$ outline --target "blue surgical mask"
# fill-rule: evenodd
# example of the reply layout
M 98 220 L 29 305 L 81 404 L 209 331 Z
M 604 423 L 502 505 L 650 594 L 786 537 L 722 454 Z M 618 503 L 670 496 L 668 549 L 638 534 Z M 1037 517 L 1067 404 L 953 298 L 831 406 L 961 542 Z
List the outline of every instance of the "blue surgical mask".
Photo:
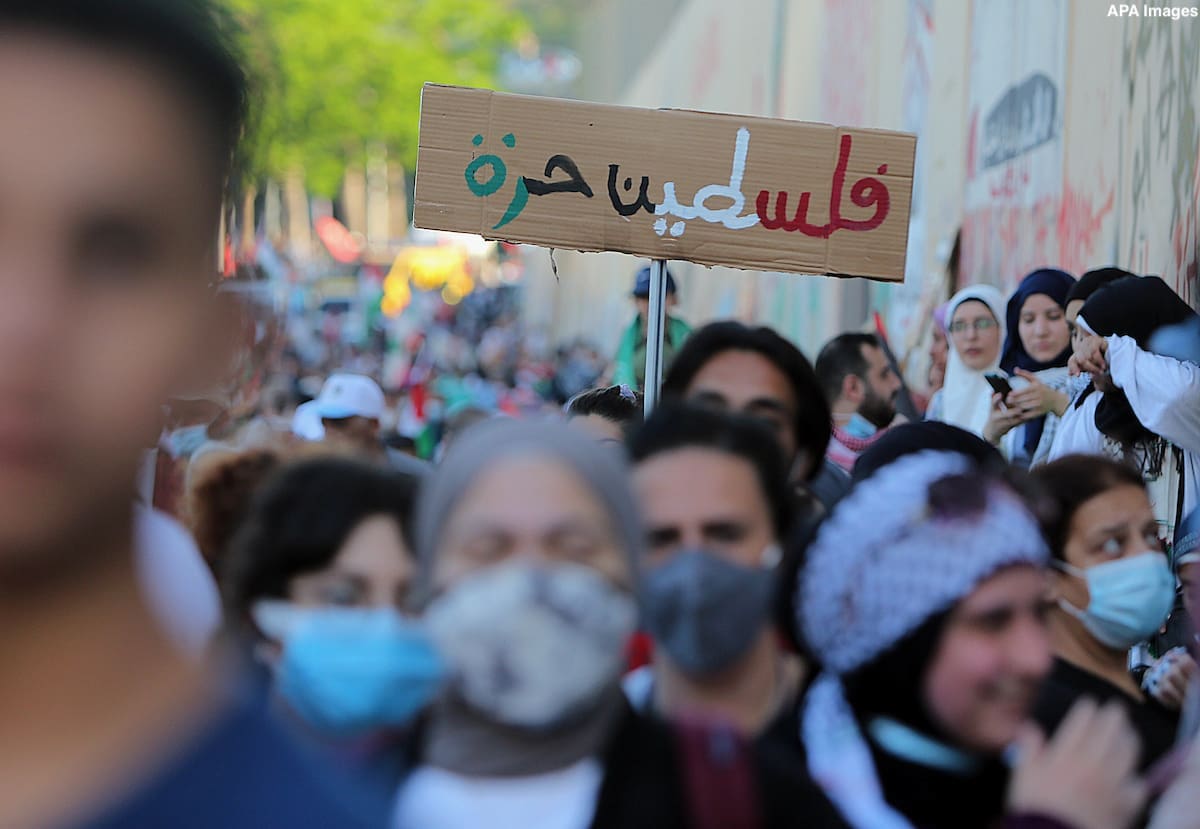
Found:
M 265 634 L 282 642 L 284 650 L 275 670 L 275 689 L 290 709 L 318 731 L 340 736 L 401 727 L 409 723 L 438 693 L 446 673 L 444 663 L 419 622 L 405 618 L 392 608 L 300 608 L 281 602 L 263 601 L 254 606 L 254 620 Z
M 684 674 L 701 677 L 713 675 L 731 666 L 750 649 L 767 623 L 775 582 L 774 566 L 779 560 L 779 548 L 773 544 L 764 551 L 762 566 L 749 567 L 733 563 L 716 553 L 701 549 L 684 550 L 676 553 L 665 563 L 648 569 L 643 576 L 641 589 L 646 625 L 656 644 Z
M 172 456 L 177 458 L 190 456 L 193 452 L 206 442 L 208 438 L 207 430 L 209 425 L 203 423 L 176 429 L 168 434 L 166 440 L 167 449 Z
M 844 429 L 845 432 L 852 437 L 860 439 L 866 439 L 871 437 L 877 433 L 878 429 L 874 424 L 857 412 L 855 412 L 848 421 Z
M 1086 581 L 1090 598 L 1087 609 L 1081 610 L 1060 599 L 1059 605 L 1064 611 L 1077 618 L 1098 641 L 1114 649 L 1125 650 L 1149 638 L 1161 628 L 1174 605 L 1175 581 L 1165 555 L 1158 552 L 1148 551 L 1142 554 L 1093 566 L 1083 570 L 1062 562 L 1055 564 L 1061 570 Z

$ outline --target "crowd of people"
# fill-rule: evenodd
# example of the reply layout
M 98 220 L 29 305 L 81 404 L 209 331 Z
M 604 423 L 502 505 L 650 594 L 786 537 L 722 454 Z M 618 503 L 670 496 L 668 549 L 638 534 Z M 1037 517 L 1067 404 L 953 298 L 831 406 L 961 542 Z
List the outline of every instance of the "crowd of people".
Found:
M 1188 612 L 1200 607 L 1200 321 L 1161 279 L 1105 268 L 1076 278 L 1056 268 L 1034 271 L 1007 301 L 990 286 L 964 288 L 938 313 L 944 366 L 924 420 L 898 414 L 905 387 L 884 340 L 847 332 L 825 345 L 814 363 L 778 331 L 731 321 L 672 326 L 661 403 L 648 412 L 636 372 L 613 385 L 574 389 L 558 411 L 469 404 L 447 414 L 434 448 L 403 443 L 393 425 L 421 401 L 389 399 L 368 361 L 335 367 L 302 407 L 216 429 L 204 396 L 228 363 L 212 354 L 226 323 L 211 282 L 211 244 L 249 103 L 244 74 L 216 13 L 206 2 L 30 0 L 0 7 L 0 281 L 0 655 L 0 827 L 514 829 L 816 827 L 820 829 L 1192 829 L 1200 828 L 1200 643 Z M 144 471 L 173 475 L 176 517 L 155 509 Z M 620 346 L 624 372 L 645 352 L 645 307 Z M 191 401 L 165 422 L 163 401 Z M 147 446 L 172 463 L 145 462 Z

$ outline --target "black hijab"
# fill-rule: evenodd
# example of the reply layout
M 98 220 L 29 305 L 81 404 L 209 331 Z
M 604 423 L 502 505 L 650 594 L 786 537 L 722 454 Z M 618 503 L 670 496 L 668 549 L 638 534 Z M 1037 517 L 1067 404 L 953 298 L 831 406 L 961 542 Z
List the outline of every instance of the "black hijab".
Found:
M 1158 276 L 1139 277 L 1131 276 L 1115 280 L 1088 298 L 1079 314 L 1090 329 L 1100 336 L 1128 336 L 1135 340 L 1140 349 L 1148 349 L 1151 338 L 1158 330 L 1186 322 L 1196 317 L 1196 313 Z M 1105 435 L 1126 446 L 1156 438 L 1137 418 L 1124 392 L 1113 390 L 1104 394 L 1097 407 L 1095 419 L 1097 428 Z M 1094 383 L 1081 396 L 1078 405 L 1095 390 Z
M 1072 350 L 1069 340 L 1061 353 L 1047 362 L 1038 361 L 1028 353 L 1020 336 L 1019 326 L 1022 309 L 1029 298 L 1038 294 L 1047 296 L 1064 310 L 1071 292 L 1076 285 L 1076 278 L 1061 270 L 1046 267 L 1033 272 L 1024 278 L 1008 302 L 1006 311 L 1007 323 L 1007 339 L 1003 349 L 1000 367 L 1007 373 L 1011 374 L 1018 368 L 1033 373 L 1053 368 L 1059 368 L 1067 366 Z M 1043 435 L 1046 419 L 1044 415 L 1026 423 L 1024 427 L 1023 444 L 1028 455 L 1032 458 Z
M 1129 271 L 1114 267 L 1107 267 L 1086 272 L 1075 284 L 1068 293 L 1064 306 L 1076 300 L 1086 300 L 1103 287 L 1119 279 L 1137 276 Z
M 1064 310 L 1071 292 L 1077 284 L 1072 275 L 1057 269 L 1048 268 L 1035 271 L 1024 278 L 1008 302 L 1006 307 L 1007 337 L 1002 354 L 1000 367 L 1010 374 L 1017 368 L 1032 372 L 1066 366 L 1071 354 L 1070 343 L 1059 355 L 1047 362 L 1039 362 L 1028 353 L 1019 335 L 1020 314 L 1027 300 L 1037 294 L 1046 295 Z
M 939 769 L 895 755 L 875 740 L 868 725 L 877 717 L 884 717 L 903 724 L 950 747 L 956 742 L 935 720 L 923 701 L 923 687 L 952 611 L 937 614 L 869 664 L 843 678 L 844 691 L 869 748 L 886 801 L 916 826 L 931 829 L 955 829 L 990 826 L 1004 811 L 1004 799 L 1011 772 L 1000 757 L 969 755 L 978 763 L 972 770 L 957 773 Z

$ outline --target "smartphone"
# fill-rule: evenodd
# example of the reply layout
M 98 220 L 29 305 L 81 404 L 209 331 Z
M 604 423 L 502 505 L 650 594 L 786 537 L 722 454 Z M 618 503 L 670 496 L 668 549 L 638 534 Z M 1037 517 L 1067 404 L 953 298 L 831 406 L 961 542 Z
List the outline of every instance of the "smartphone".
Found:
M 1007 378 L 999 374 L 990 373 L 983 375 L 991 387 L 1005 399 L 1013 390 Z

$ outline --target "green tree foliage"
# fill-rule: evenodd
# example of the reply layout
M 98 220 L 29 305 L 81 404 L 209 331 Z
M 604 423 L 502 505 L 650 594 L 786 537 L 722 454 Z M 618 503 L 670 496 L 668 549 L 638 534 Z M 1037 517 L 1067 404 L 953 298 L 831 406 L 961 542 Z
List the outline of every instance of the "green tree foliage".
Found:
M 303 168 L 309 191 L 330 197 L 337 192 L 347 163 L 362 163 L 368 146 L 382 143 L 390 156 L 412 169 L 416 157 L 421 87 L 426 82 L 493 87 L 499 59 L 529 30 L 523 18 L 506 0 L 226 0 L 243 27 L 247 50 L 258 77 L 259 119 L 250 159 L 254 174 L 279 177 L 292 168 Z

